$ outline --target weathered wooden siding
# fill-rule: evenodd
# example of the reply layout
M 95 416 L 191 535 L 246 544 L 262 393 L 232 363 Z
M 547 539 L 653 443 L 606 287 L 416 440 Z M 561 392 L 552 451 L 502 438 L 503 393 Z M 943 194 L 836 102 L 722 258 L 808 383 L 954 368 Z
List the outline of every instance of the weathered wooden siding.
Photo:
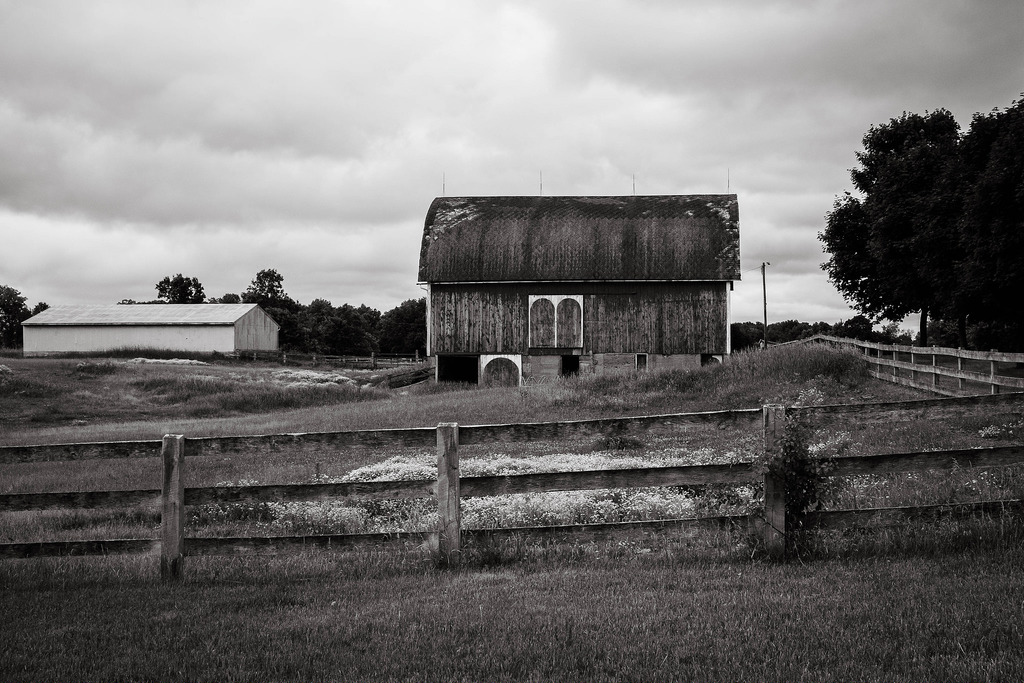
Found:
M 724 283 L 687 283 L 683 284 L 648 284 L 637 287 L 632 293 L 615 295 L 592 295 L 585 298 L 584 323 L 585 348 L 591 353 L 638 353 L 683 354 L 722 353 L 726 351 L 728 324 L 728 286 Z
M 728 320 L 728 283 L 720 282 L 694 283 L 543 283 L 513 284 L 433 284 L 431 288 L 431 332 L 433 353 L 529 353 L 529 295 L 583 295 L 583 353 L 719 354 L 726 352 Z
M 522 353 L 526 351 L 528 319 L 527 293 L 513 287 L 489 286 L 449 286 L 433 284 L 431 288 L 431 353 Z

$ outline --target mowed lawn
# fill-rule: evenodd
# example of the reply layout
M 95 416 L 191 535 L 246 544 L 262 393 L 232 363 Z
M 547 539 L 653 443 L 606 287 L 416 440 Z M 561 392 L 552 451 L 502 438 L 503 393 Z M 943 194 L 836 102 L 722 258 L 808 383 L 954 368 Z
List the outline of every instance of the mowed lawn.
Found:
M 162 585 L 130 569 L 114 579 L 100 571 L 53 565 L 24 574 L 7 566 L 3 575 L 0 681 L 21 681 L 1024 681 L 1024 552 L 1019 548 L 918 557 L 879 557 L 778 565 L 756 562 L 700 562 L 664 553 L 509 567 L 440 571 L 425 566 L 394 572 L 354 571 L 342 555 L 206 566 L 181 585 Z

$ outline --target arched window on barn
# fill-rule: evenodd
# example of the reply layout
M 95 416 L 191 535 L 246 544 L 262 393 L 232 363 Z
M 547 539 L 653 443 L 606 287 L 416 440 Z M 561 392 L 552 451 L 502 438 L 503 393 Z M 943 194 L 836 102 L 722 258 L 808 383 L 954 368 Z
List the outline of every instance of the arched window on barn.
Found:
M 556 346 L 562 348 L 577 348 L 582 347 L 582 310 L 580 305 L 575 299 L 565 298 L 557 304 L 557 339 Z
M 584 324 L 583 317 L 583 295 L 576 295 L 558 294 L 554 295 L 529 295 L 529 347 L 536 348 L 580 349 L 584 346 L 583 337 Z
M 495 386 L 518 386 L 520 383 L 520 370 L 514 361 L 508 358 L 496 358 L 489 361 L 484 368 L 483 377 L 483 384 L 488 387 Z
M 536 298 L 530 306 L 530 347 L 555 347 L 555 306 L 548 298 Z

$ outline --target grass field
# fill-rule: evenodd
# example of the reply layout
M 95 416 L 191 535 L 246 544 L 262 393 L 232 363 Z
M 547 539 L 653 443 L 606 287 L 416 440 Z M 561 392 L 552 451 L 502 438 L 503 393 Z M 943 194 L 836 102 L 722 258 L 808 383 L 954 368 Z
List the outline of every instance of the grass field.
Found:
M 1018 548 L 953 550 L 936 555 L 878 556 L 785 565 L 697 559 L 668 552 L 598 556 L 567 553 L 510 567 L 443 572 L 412 562 L 399 568 L 372 557 L 354 561 L 334 554 L 281 560 L 220 561 L 179 586 L 156 585 L 142 566 L 121 566 L 116 575 L 68 562 L 3 577 L 0 676 L 4 681 L 578 681 L 1011 681 L 1024 679 L 1024 553 Z
M 777 566 L 762 560 L 741 532 L 686 534 L 625 542 L 562 544 L 518 541 L 467 547 L 463 569 L 439 572 L 421 549 L 386 553 L 305 553 L 289 557 L 190 558 L 183 584 L 163 587 L 155 581 L 155 557 L 0 561 L 0 681 L 69 680 L 666 680 L 907 681 L 1024 679 L 1024 528 L 1020 519 L 974 520 L 808 538 L 799 561 Z M 280 432 L 570 419 L 750 407 L 772 402 L 803 405 L 922 398 L 918 392 L 869 380 L 855 358 L 822 350 L 789 348 L 736 356 L 733 363 L 694 372 L 579 379 L 515 389 L 419 386 L 401 390 L 366 388 L 370 376 L 336 378 L 339 373 L 227 363 L 205 366 L 112 363 L 102 359 L 0 360 L 0 444 L 158 437 L 167 430 L 194 435 Z M 759 430 L 722 431 L 712 427 L 646 435 L 633 441 L 592 440 L 463 448 L 466 473 L 747 460 L 759 449 Z M 430 476 L 433 451 L 353 449 L 346 453 L 289 457 L 197 458 L 189 464 L 187 486 Z M 500 499 L 482 508 L 464 500 L 467 526 L 608 521 L 617 515 L 672 516 L 740 510 L 747 503 L 724 490 L 643 498 L 626 491 Z M 924 420 L 867 427 L 842 419 L 814 424 L 812 451 L 824 455 L 1020 444 L 1024 418 L 1012 412 L 978 414 L 951 424 Z M 247 510 L 190 510 L 190 534 L 316 533 L 371 530 L 384 517 L 391 528 L 430 527 L 429 507 L 270 506 Z M 1018 467 L 948 476 L 866 477 L 830 489 L 830 506 L 846 507 L 1024 497 L 1024 475 Z M 158 487 L 159 464 L 153 459 L 0 465 L 0 492 Z M 150 511 L 0 514 L 0 540 L 153 536 L 158 519 Z

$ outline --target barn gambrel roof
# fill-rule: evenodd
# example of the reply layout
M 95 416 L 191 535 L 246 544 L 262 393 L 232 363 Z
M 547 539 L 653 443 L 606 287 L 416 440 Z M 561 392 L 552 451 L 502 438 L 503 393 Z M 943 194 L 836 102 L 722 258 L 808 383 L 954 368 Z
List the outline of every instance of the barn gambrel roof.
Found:
M 740 279 L 738 205 L 736 194 L 714 195 L 617 196 L 601 197 L 443 197 L 435 199 L 427 212 L 419 264 L 419 282 L 632 281 L 731 281 Z
M 124 326 L 129 325 L 231 325 L 258 307 L 257 303 L 243 304 L 153 304 L 99 305 L 61 305 L 51 307 L 24 321 L 22 325 L 44 325 L 48 326 L 65 325 L 93 326 L 98 325 Z

